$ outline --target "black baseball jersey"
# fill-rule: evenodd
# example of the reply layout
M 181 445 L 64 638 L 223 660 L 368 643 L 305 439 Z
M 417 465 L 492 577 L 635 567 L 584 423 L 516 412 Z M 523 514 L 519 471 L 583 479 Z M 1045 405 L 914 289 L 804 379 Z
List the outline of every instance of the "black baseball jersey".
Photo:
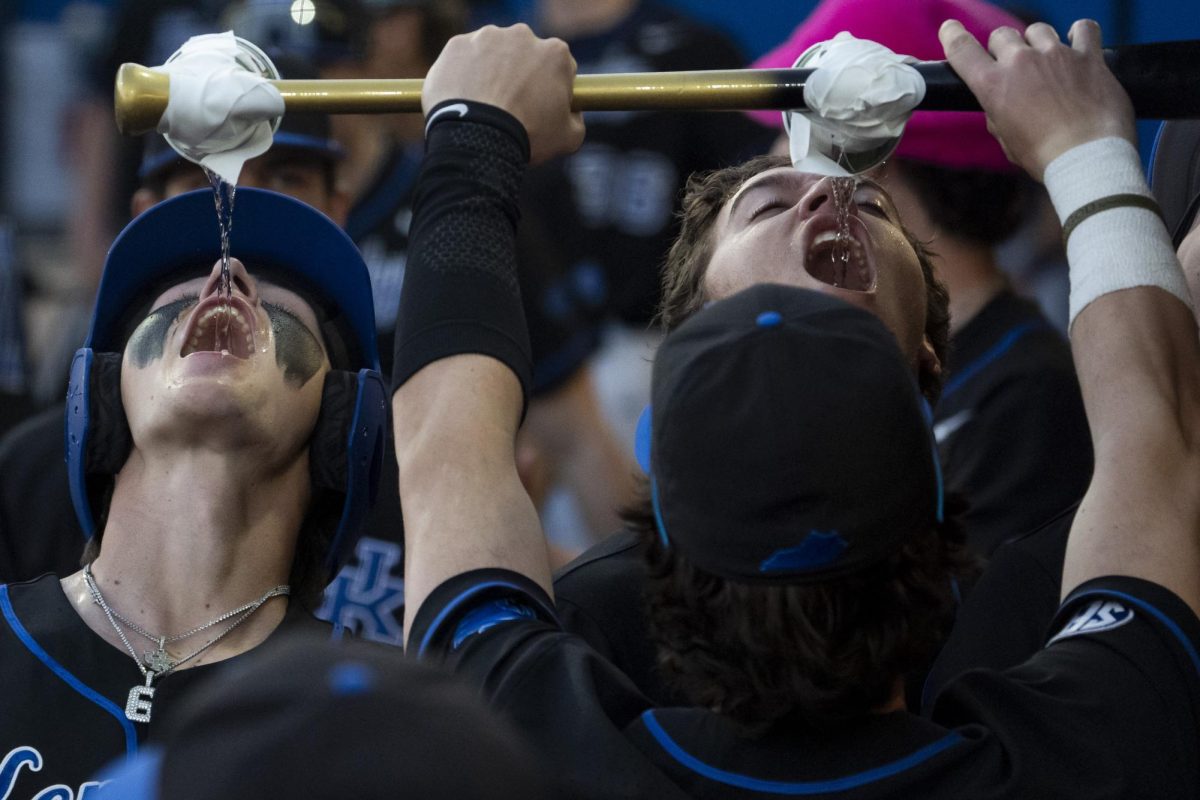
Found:
M 596 652 L 612 663 L 644 693 L 658 704 L 673 704 L 673 700 L 657 671 L 654 647 L 648 635 L 648 623 L 642 598 L 646 589 L 647 573 L 645 558 L 647 543 L 639 534 L 625 530 L 607 537 L 555 572 L 553 585 L 558 619 L 567 631 L 581 638 Z
M 96 773 L 110 762 L 133 755 L 168 725 L 180 698 L 230 665 L 241 662 L 245 655 L 171 674 L 156 682 L 150 723 L 132 722 L 124 715 L 129 691 L 144 682 L 131 657 L 100 638 L 83 622 L 63 592 L 58 578 L 49 574 L 33 581 L 0 586 L 0 680 L 8 689 L 0 695 L 0 798 L 84 799 Z M 327 627 L 300 611 L 289 611 L 284 621 L 258 649 L 271 646 L 291 633 Z
M 404 587 L 403 576 L 403 528 L 398 489 L 398 469 L 390 429 L 385 437 L 378 496 L 368 515 L 353 554 L 324 591 L 322 603 L 316 612 L 317 617 L 329 621 L 338 630 L 348 630 L 361 639 L 397 646 L 403 646 Z
M 952 679 L 969 669 L 984 668 L 1002 670 L 1024 662 L 1039 650 L 1045 641 L 1060 600 L 1067 539 L 1077 508 L 1075 504 L 1036 530 L 1004 543 L 995 550 L 984 572 L 958 610 L 953 628 L 927 677 L 920 704 L 924 709 Z
M 0 439 L 0 583 L 28 580 L 48 572 L 64 575 L 77 571 L 85 542 L 84 536 L 71 502 L 63 442 L 65 426 L 65 405 L 56 405 L 24 421 Z
M 504 570 L 480 570 L 451 579 L 427 598 L 414 625 L 412 650 L 422 659 L 442 663 L 487 694 L 493 706 L 521 726 L 556 769 L 571 797 L 679 797 L 748 798 L 805 796 L 858 800 L 867 798 L 1196 797 L 1200 790 L 1200 619 L 1175 596 L 1156 584 L 1113 576 L 1092 581 L 1075 591 L 1056 616 L 1048 644 L 1024 664 L 1005 672 L 978 669 L 957 679 L 940 695 L 929 720 L 902 711 L 870 716 L 837 730 L 814 730 L 788 717 L 751 736 L 718 714 L 696 707 L 655 708 L 620 672 L 578 638 L 563 631 L 548 597 L 526 578 Z
M 965 520 L 969 545 L 980 555 L 989 555 L 1001 542 L 1027 532 L 1079 500 L 1086 489 L 1092 470 L 1092 448 L 1081 396 L 1068 344 L 1039 311 L 1035 304 L 1004 290 L 952 337 L 947 379 L 934 414 L 934 432 L 942 459 L 947 490 L 961 493 L 970 504 Z
M 578 224 L 556 224 L 556 232 L 570 265 L 564 271 L 591 285 L 593 299 L 603 300 L 609 310 L 631 323 L 641 324 L 653 317 L 659 293 L 659 266 L 677 230 L 675 215 L 684 183 L 693 172 L 727 166 L 767 151 L 779 131 L 767 129 L 739 113 L 589 112 L 584 115 L 588 131 L 585 143 L 577 152 L 531 171 L 526 182 L 534 192 L 542 181 L 561 181 L 564 174 L 573 190 L 567 196 L 551 199 L 550 218 L 561 216 L 564 199 Z M 656 2 L 642 2 L 612 30 L 567 40 L 581 74 L 740 68 L 746 63 L 728 37 Z

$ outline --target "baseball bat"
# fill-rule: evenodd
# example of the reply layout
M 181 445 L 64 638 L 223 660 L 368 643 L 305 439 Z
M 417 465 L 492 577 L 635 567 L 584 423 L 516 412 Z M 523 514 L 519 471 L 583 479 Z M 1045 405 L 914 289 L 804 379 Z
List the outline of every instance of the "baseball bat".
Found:
M 661 110 L 691 111 L 805 108 L 804 84 L 813 69 L 738 70 L 578 75 L 575 81 L 572 106 L 578 111 Z M 1105 61 L 1130 97 L 1137 117 L 1153 119 L 1200 118 L 1200 40 L 1124 45 L 1105 50 Z M 273 80 L 283 97 L 286 110 L 331 113 L 396 113 L 421 111 L 421 79 L 300 80 Z M 129 62 L 119 68 L 115 88 L 115 114 L 119 131 L 132 135 L 154 131 L 169 99 L 169 80 L 166 74 Z M 926 81 L 926 93 L 919 109 L 941 111 L 977 111 L 981 109 L 967 86 L 945 61 L 931 61 L 914 64 Z

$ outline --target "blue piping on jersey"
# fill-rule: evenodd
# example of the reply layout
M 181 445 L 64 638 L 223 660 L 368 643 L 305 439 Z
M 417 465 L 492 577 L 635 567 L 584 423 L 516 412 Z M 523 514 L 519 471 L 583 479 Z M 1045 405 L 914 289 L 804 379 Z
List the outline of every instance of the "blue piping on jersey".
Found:
M 953 732 L 905 757 L 873 769 L 840 778 L 821 781 L 791 782 L 759 779 L 719 769 L 702 762 L 682 749 L 665 731 L 653 716 L 653 709 L 642 713 L 641 719 L 652 735 L 668 754 L 686 768 L 710 780 L 747 790 L 785 795 L 813 795 L 852 789 L 901 773 L 925 761 L 962 741 L 962 736 Z
M 941 402 L 958 390 L 984 368 L 1007 352 L 1018 340 L 1031 331 L 1051 328 L 1048 323 L 1041 321 L 1033 321 L 1019 324 L 1013 328 L 988 350 L 975 360 L 956 372 L 949 381 L 945 384 L 941 393 Z
M 658 494 L 656 477 L 651 472 L 651 497 L 655 521 L 661 543 L 664 548 L 670 548 L 670 542 L 660 504 Z
M 945 492 L 943 475 L 936 435 L 934 431 L 934 416 L 933 409 L 929 402 L 918 390 L 921 410 L 926 423 L 930 444 L 936 480 L 936 519 L 938 523 L 944 523 L 944 506 Z
M 937 442 L 933 435 L 932 428 L 929 432 L 932 450 L 932 462 L 934 467 L 936 482 L 936 520 L 939 524 L 945 522 L 945 487 L 943 473 L 940 456 L 937 447 Z
M 1161 611 L 1147 602 L 1123 592 L 1104 589 L 1092 589 L 1071 596 L 1071 600 L 1091 596 L 1104 596 L 1120 598 L 1150 614 L 1164 624 L 1167 628 L 1180 642 L 1183 648 L 1190 658 L 1199 676 L 1200 674 L 1200 654 L 1181 628 Z
M 55 674 L 86 699 L 93 703 L 114 717 L 121 725 L 125 733 L 127 758 L 136 754 L 138 746 L 136 730 L 132 722 L 125 717 L 124 712 L 109 700 L 85 684 L 49 655 L 33 638 L 18 619 L 12 606 L 7 585 L 0 585 L 0 610 L 13 631 L 26 648 Z
M 515 590 L 528 597 L 526 591 L 516 584 L 504 581 L 490 581 L 470 587 L 452 600 L 435 616 L 434 620 L 427 629 L 417 651 L 417 658 L 424 658 L 425 651 L 448 617 L 455 612 L 466 602 L 483 591 L 494 588 L 506 588 Z M 539 603 L 534 603 L 540 608 L 543 606 Z

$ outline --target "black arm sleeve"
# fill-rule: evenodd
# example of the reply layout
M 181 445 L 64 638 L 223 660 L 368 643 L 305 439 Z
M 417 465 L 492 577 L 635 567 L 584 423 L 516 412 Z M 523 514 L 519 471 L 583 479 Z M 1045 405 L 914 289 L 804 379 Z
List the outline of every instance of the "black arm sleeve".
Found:
M 521 124 L 505 111 L 485 104 L 456 100 L 440 104 L 430 111 L 425 158 L 415 192 L 410 251 L 400 302 L 392 380 L 393 392 L 417 371 L 433 361 L 459 354 L 478 353 L 496 358 L 510 368 L 519 379 L 525 396 L 529 396 L 532 371 L 529 338 L 522 308 L 515 256 L 515 233 L 519 216 L 517 198 L 530 145 Z

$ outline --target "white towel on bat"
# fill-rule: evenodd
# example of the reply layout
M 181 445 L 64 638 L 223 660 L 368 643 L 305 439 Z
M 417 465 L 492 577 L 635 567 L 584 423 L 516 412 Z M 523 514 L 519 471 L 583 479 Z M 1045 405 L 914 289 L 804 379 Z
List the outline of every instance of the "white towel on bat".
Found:
M 248 71 L 237 62 L 239 47 L 233 32 L 193 36 L 158 70 L 168 74 L 170 81 L 168 106 L 157 128 L 181 155 L 215 172 L 231 185 L 236 183 L 244 162 L 267 151 L 273 140 L 273 120 L 284 113 L 284 101 L 278 89 L 266 78 Z
M 800 56 L 795 65 L 816 68 L 805 83 L 804 94 L 807 110 L 784 111 L 784 125 L 788 132 L 790 153 L 794 165 L 803 171 L 840 176 L 851 174 L 828 154 L 837 148 L 853 153 L 873 150 L 898 140 L 908 119 L 925 94 L 924 78 L 911 65 L 917 59 L 899 55 L 875 42 L 855 38 L 847 32 L 841 32 L 831 40 L 813 45 Z

